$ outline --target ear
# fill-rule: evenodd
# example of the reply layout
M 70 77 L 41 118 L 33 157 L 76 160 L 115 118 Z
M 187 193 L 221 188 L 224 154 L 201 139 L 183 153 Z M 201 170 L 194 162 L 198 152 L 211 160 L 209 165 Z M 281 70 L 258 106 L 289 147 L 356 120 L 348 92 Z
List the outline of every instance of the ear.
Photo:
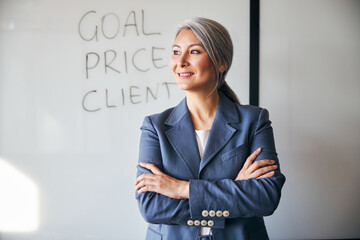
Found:
M 221 64 L 218 69 L 220 73 L 222 73 L 227 70 L 227 65 L 225 64 Z

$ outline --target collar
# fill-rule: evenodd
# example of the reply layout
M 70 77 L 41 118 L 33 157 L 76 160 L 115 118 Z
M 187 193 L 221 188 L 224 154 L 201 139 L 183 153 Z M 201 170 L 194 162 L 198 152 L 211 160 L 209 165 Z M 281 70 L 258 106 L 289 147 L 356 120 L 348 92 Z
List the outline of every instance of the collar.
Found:
M 217 115 L 223 119 L 226 123 L 238 123 L 239 121 L 239 116 L 238 112 L 236 108 L 236 103 L 233 102 L 228 98 L 221 92 L 219 92 L 219 102 L 216 114 Z M 173 110 L 170 115 L 165 122 L 165 124 L 171 126 L 175 126 L 190 114 L 186 102 L 186 96 Z

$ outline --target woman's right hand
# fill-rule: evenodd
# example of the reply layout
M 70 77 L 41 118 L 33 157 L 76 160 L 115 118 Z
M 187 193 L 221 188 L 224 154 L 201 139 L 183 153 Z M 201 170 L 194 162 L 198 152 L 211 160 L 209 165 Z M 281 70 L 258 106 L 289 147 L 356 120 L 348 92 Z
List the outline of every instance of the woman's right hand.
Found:
M 254 162 L 255 158 L 260 154 L 261 150 L 261 148 L 259 148 L 253 152 L 247 159 L 242 168 L 238 174 L 235 180 L 235 181 L 240 180 L 246 180 L 252 178 L 265 178 L 273 176 L 275 172 L 274 171 L 279 166 L 275 165 L 272 165 L 276 162 L 273 160 L 266 159 L 262 160 L 259 160 Z

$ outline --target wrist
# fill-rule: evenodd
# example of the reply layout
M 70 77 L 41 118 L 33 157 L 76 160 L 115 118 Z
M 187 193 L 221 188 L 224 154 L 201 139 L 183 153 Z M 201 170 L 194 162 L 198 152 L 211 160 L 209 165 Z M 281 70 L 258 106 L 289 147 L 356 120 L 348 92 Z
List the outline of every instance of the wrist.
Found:
M 181 188 L 182 190 L 180 196 L 180 198 L 187 199 L 189 199 L 189 182 L 187 181 L 182 181 L 182 188 Z

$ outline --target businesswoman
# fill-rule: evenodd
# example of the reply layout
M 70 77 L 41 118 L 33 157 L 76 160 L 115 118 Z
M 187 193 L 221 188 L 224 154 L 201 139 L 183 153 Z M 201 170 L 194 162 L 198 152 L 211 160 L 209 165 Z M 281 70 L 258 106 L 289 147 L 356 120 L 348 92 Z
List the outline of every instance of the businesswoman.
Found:
M 233 49 L 231 39 L 226 29 L 215 21 L 203 18 L 194 18 L 184 22 L 178 31 L 174 43 L 170 65 L 179 88 L 186 92 L 186 97 L 175 107 L 145 118 L 141 131 L 140 152 L 137 178 L 135 182 L 136 196 L 141 214 L 149 224 L 146 239 L 151 240 L 200 240 L 212 240 L 268 239 L 263 216 L 271 215 L 278 206 L 285 177 L 281 174 L 273 137 L 273 133 L 267 110 L 257 107 L 240 105 L 236 96 L 224 79 L 232 63 Z

